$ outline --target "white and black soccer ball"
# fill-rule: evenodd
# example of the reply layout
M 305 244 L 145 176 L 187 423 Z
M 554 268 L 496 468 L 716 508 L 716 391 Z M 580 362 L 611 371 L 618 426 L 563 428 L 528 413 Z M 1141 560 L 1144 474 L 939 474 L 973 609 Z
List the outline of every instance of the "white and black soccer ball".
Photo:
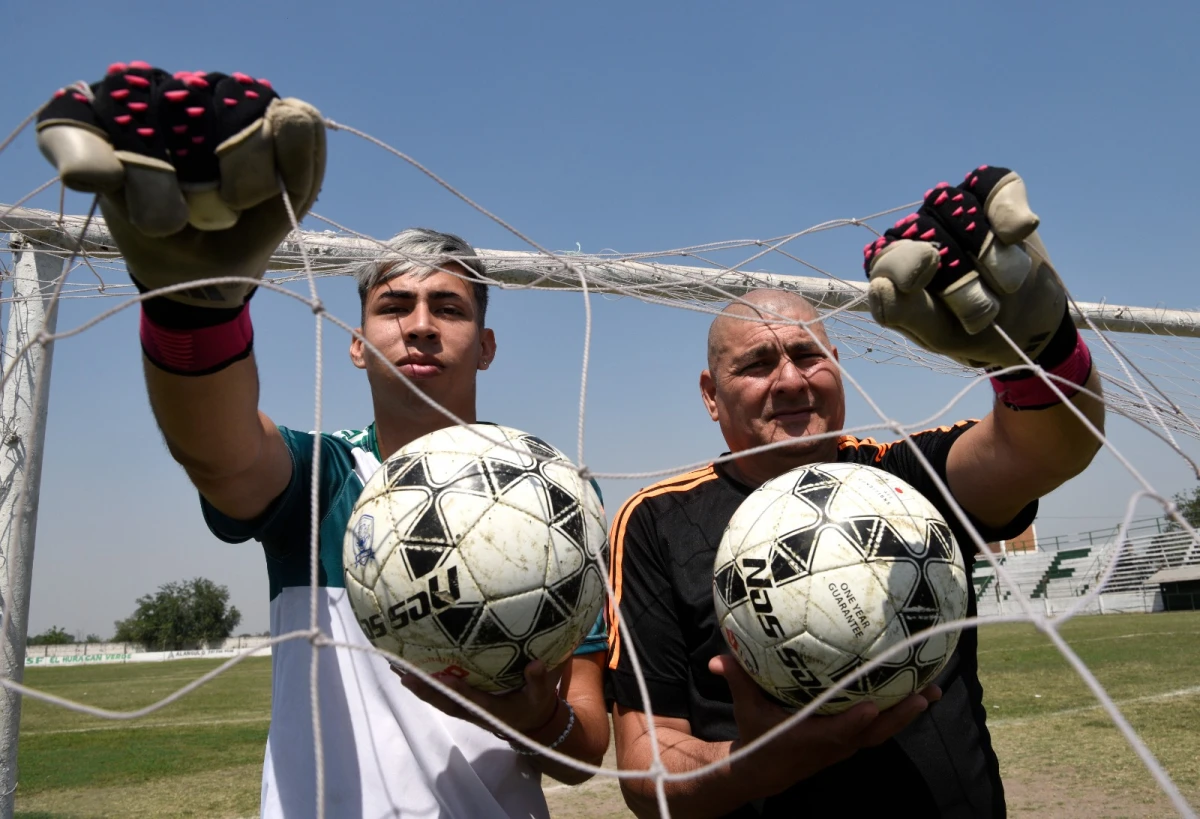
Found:
M 568 659 L 593 626 L 604 601 L 604 583 L 596 557 L 607 559 L 606 522 L 597 492 L 560 451 L 533 435 L 495 424 L 448 427 L 419 438 L 390 456 L 367 482 L 355 505 L 342 550 L 347 594 L 364 634 L 375 646 L 391 652 L 431 674 L 450 672 L 482 691 L 502 691 L 522 686 L 525 665 L 539 658 L 551 668 Z
M 881 469 L 854 463 L 832 463 L 798 467 L 763 484 L 744 500 L 727 525 L 714 562 L 714 601 L 721 630 L 738 661 L 763 689 L 788 706 L 802 708 L 846 676 L 896 644 L 936 624 L 964 618 L 967 607 L 967 579 L 962 557 L 944 517 L 914 487 Z M 872 701 L 885 709 L 930 684 L 943 669 L 958 643 L 957 630 L 931 636 L 889 657 L 885 663 L 855 680 L 817 709 L 820 714 L 840 713 L 859 702 Z

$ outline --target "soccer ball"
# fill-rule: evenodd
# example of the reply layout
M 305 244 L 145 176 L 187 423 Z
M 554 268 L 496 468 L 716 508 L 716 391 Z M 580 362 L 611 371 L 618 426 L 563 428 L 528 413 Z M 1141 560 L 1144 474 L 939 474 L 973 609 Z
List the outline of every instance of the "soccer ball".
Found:
M 788 707 L 802 708 L 854 670 L 905 639 L 933 625 L 964 618 L 967 606 L 967 580 L 962 556 L 943 516 L 909 484 L 878 468 L 852 463 L 833 463 L 798 467 L 763 484 L 741 503 L 724 532 L 714 564 L 714 601 L 721 630 L 742 667 L 774 698 Z M 864 700 L 886 708 L 930 684 L 947 663 L 958 642 L 958 631 L 934 635 L 890 656 L 885 663 L 855 680 L 817 709 L 818 713 L 837 714 Z
M 505 691 L 522 686 L 524 666 L 538 658 L 553 668 L 570 657 L 594 624 L 604 600 L 604 585 L 597 558 L 607 558 L 606 521 L 597 493 L 560 451 L 535 436 L 499 424 L 473 424 L 442 429 L 417 439 L 390 456 L 368 480 L 355 505 L 343 545 L 344 584 L 355 615 L 369 641 L 429 673 L 449 673 L 484 691 Z

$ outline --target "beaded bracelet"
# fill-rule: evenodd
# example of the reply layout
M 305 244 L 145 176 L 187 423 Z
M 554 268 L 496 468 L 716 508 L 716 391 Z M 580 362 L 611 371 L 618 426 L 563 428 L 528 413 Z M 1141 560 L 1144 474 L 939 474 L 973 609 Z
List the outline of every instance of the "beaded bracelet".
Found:
M 576 721 L 576 715 L 572 705 L 568 701 L 559 699 L 567 707 L 569 718 L 566 726 L 563 731 L 554 742 L 545 748 L 552 750 L 555 749 L 564 742 L 572 730 Z M 525 749 L 517 746 L 512 739 L 508 739 L 510 745 L 516 753 L 527 756 L 535 756 L 541 754 L 541 749 Z

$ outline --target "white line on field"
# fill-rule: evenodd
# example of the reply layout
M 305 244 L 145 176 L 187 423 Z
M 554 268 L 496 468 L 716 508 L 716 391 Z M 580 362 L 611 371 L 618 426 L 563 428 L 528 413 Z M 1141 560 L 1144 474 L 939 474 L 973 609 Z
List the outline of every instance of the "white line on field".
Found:
M 113 724 L 81 728 L 44 730 L 21 731 L 20 736 L 34 736 L 118 730 L 134 730 L 158 728 L 182 728 L 198 726 L 230 724 L 244 724 L 266 722 L 271 721 L 269 716 L 258 717 L 236 718 L 229 719 L 162 722 L 138 722 L 125 720 L 115 721 Z
M 1031 722 L 1046 718 L 1066 716 L 1094 711 L 1103 710 L 1100 704 L 1077 707 L 1058 710 L 1026 717 L 1017 717 L 1004 719 L 988 720 L 988 727 L 1013 725 Z M 1200 694 L 1200 685 L 1168 692 L 1116 701 L 1113 703 L 1119 707 L 1137 704 L 1162 701 Z
M 1187 635 L 1193 636 L 1200 635 L 1200 631 L 1166 631 L 1162 632 L 1138 632 L 1115 635 L 1109 635 L 1089 638 L 1067 639 L 1069 645 L 1101 641 L 1108 641 L 1144 637 Z M 999 647 L 977 650 L 977 655 L 1025 650 L 1032 648 L 1026 644 L 1017 646 Z M 1055 650 L 1051 644 L 1049 642 L 1031 647 L 1035 648 L 1043 648 Z

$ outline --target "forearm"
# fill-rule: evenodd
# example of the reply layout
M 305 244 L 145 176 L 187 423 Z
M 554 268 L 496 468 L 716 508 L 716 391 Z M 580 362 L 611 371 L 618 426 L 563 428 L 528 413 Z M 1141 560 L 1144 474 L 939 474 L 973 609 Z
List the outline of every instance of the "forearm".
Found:
M 257 410 L 259 388 L 255 360 L 250 356 L 216 373 L 200 376 L 185 376 L 169 373 L 143 358 L 144 374 L 152 411 L 174 457 L 189 473 L 219 478 L 239 473 L 253 459 L 263 433 Z
M 948 470 L 951 491 L 967 510 L 986 525 L 1006 524 L 1028 503 L 1047 494 L 1085 469 L 1100 448 L 1100 441 L 1089 426 L 1104 433 L 1105 410 L 1101 399 L 1079 392 L 1068 401 L 1073 407 L 1061 405 L 1037 410 L 1014 410 L 997 401 L 993 412 L 965 434 L 951 451 Z M 1094 369 L 1084 386 L 1085 390 L 1099 396 L 1102 389 L 1098 373 Z M 1089 424 L 1083 423 L 1072 407 L 1086 418 Z
M 255 518 L 286 486 L 290 475 L 290 460 L 277 430 L 258 410 L 258 380 L 255 358 L 251 355 L 213 374 L 196 376 L 170 374 L 144 358 L 144 372 L 151 408 L 173 458 L 183 467 L 198 490 L 219 510 L 237 519 Z
M 1099 439 L 1089 426 L 1102 433 L 1105 426 L 1105 409 L 1102 399 L 1079 391 L 1067 402 L 1072 406 L 1060 405 L 1043 410 L 1016 411 L 998 402 L 993 414 L 997 432 L 997 446 L 1011 459 L 1027 466 L 1031 479 L 1044 494 L 1080 472 L 1089 464 L 1101 445 Z M 1102 388 L 1099 373 L 1094 369 L 1084 385 L 1084 390 L 1102 397 Z M 1080 420 L 1079 413 L 1087 419 L 1088 425 Z
M 672 814 L 700 819 L 723 816 L 753 800 L 765 796 L 749 766 L 742 764 L 735 766 L 724 763 L 700 777 L 664 782 L 664 791 Z M 673 774 L 686 773 L 727 759 L 733 750 L 734 742 L 707 742 L 677 731 L 660 727 L 656 730 L 663 766 Z M 655 780 L 648 778 L 621 779 L 621 785 L 627 805 L 639 817 L 659 817 Z M 648 770 L 653 763 L 651 743 L 648 735 L 644 735 L 625 754 L 620 763 L 621 770 Z
M 560 680 L 560 701 L 548 724 L 530 733 L 530 738 L 547 747 L 564 738 L 555 750 L 582 762 L 597 766 L 601 765 L 609 744 L 610 728 L 603 692 L 603 653 L 575 655 L 567 664 Z M 592 774 L 539 755 L 533 763 L 545 774 L 561 782 L 573 785 L 586 781 Z M 570 720 L 571 709 L 575 716 L 574 723 Z M 570 710 L 562 703 L 569 703 Z

